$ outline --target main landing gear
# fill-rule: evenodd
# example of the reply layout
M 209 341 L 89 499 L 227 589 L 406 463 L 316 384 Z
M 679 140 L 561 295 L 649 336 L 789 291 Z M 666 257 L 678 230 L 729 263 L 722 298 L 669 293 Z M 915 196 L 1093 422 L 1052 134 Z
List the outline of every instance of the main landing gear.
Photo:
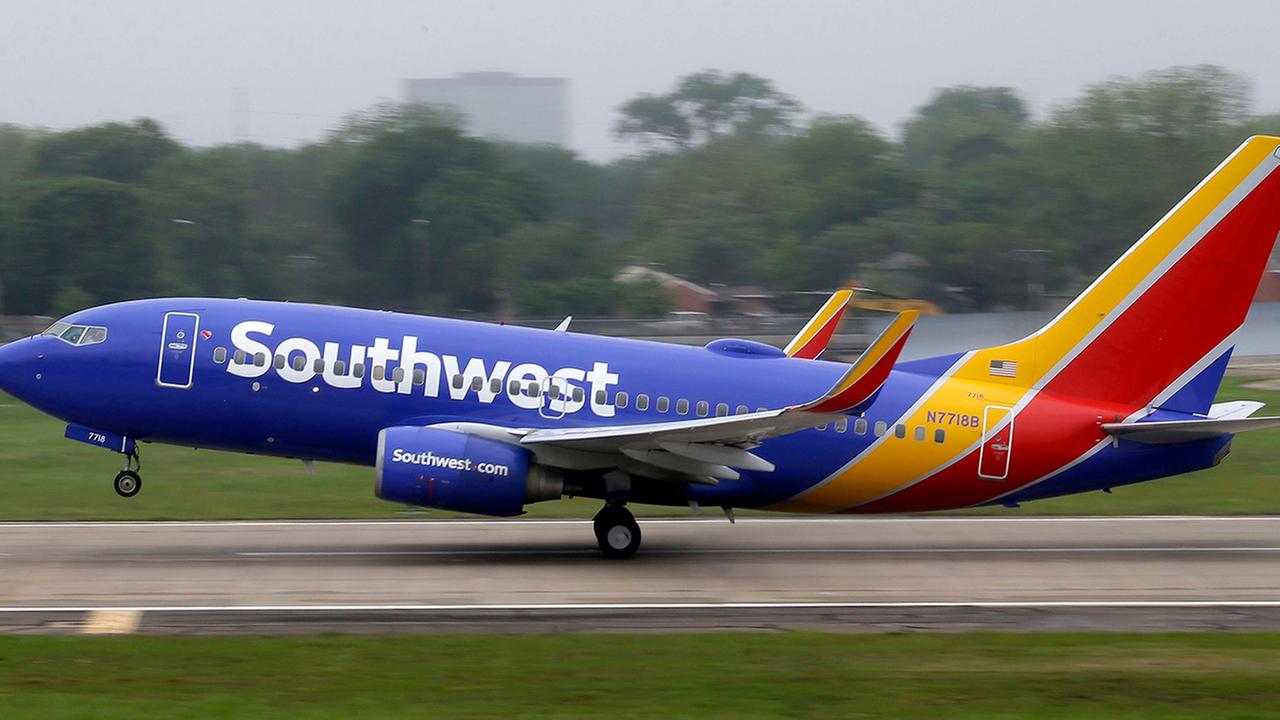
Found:
M 142 482 L 140 475 L 140 456 L 136 453 L 127 456 L 125 468 L 116 475 L 114 482 L 114 488 L 117 494 L 126 498 L 132 498 L 141 490 Z
M 600 549 L 606 557 L 613 559 L 627 559 L 635 554 L 641 544 L 641 531 L 632 513 L 621 503 L 607 503 L 595 517 L 593 521 L 594 530 Z

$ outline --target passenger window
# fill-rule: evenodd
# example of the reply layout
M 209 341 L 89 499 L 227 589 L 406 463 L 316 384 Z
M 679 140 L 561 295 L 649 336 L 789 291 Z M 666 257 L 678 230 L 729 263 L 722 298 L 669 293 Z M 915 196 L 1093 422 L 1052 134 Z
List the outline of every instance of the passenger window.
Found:
M 227 351 L 225 347 L 219 347 L 214 349 L 213 359 L 216 364 L 221 364 L 226 361 Z
M 313 369 L 314 373 L 319 374 L 323 373 L 325 364 L 324 360 L 321 358 L 316 358 L 313 363 Z
M 372 372 L 372 376 L 373 380 L 378 381 L 384 380 L 385 376 L 385 366 L 381 365 L 374 365 Z
M 259 367 L 265 367 L 267 364 L 267 355 L 264 353 L 256 353 L 254 360 L 255 360 L 254 364 Z
M 582 403 L 585 398 L 585 391 L 580 387 L 574 387 L 572 391 L 572 401 L 576 403 Z
M 750 411 L 747 405 L 739 405 L 735 410 L 735 414 L 741 415 L 748 414 Z
M 700 417 L 706 417 L 709 413 L 709 403 L 706 401 L 698 401 L 696 406 L 697 410 L 697 415 Z
M 495 394 L 501 392 L 502 383 L 501 379 L 497 378 L 492 378 L 490 384 L 490 391 Z M 424 379 L 423 383 L 418 384 L 425 384 L 425 372 L 424 374 Z
M 454 389 L 462 389 L 464 384 L 464 379 L 463 375 L 459 374 L 452 375 L 451 384 Z
M 854 423 L 854 433 L 859 436 L 867 434 L 867 421 L 863 418 L 857 418 Z
M 629 400 L 628 392 L 620 391 L 616 393 L 615 400 L 615 406 L 619 409 L 624 409 L 628 406 Z
M 729 406 L 725 403 L 718 403 L 716 407 L 716 415 L 719 417 L 723 417 L 729 415 Z
M 884 421 L 876 421 L 874 425 L 874 433 L 875 437 L 881 437 L 885 435 L 887 431 L 887 423 Z
M 345 361 L 339 360 L 334 362 L 333 369 L 334 374 L 340 376 L 345 374 L 346 370 L 346 365 Z
M 635 406 L 638 411 L 647 411 L 649 407 L 649 396 L 646 394 L 639 394 L 636 398 Z
M 689 410 L 689 401 L 684 398 L 677 399 L 676 408 L 677 414 L 683 416 L 688 414 Z
M 304 356 L 299 355 L 293 358 L 292 367 L 295 371 L 300 371 L 304 370 L 306 364 L 306 360 Z
M 669 409 L 669 398 L 666 396 L 659 396 L 656 401 L 656 410 L 660 413 L 667 413 Z
M 842 418 L 835 422 L 835 431 L 842 434 L 846 432 L 848 428 L 848 422 L 847 418 Z
M 515 395 L 519 394 L 520 390 L 520 385 L 519 381 L 515 380 L 511 380 L 508 387 L 508 391 L 510 395 Z
M 279 370 L 285 368 L 286 358 L 282 355 L 278 354 L 273 357 L 273 365 L 275 369 Z
M 393 370 L 392 378 L 395 383 L 401 383 L 404 379 L 405 375 L 405 371 L 403 367 L 398 367 Z
M 425 370 L 421 368 L 415 368 L 413 375 L 413 384 L 416 386 L 421 386 L 425 385 L 426 375 Z
M 934 442 L 940 444 L 945 443 L 945 430 L 941 428 L 937 428 L 934 433 Z
M 528 397 L 537 397 L 540 393 L 541 389 L 539 383 L 531 381 L 528 385 L 526 389 L 526 393 Z
M 560 389 L 558 385 L 551 383 L 548 388 L 548 395 L 551 400 L 557 400 L 560 396 Z
M 894 436 L 899 439 L 902 439 L 906 437 L 907 429 L 904 424 L 899 423 L 895 425 L 894 432 Z
M 926 436 L 926 428 L 922 426 L 916 426 L 914 433 L 914 438 L 917 442 L 921 442 L 925 440 Z
M 607 394 L 605 390 L 601 389 L 595 391 L 595 405 L 607 405 Z
M 239 365 L 243 365 L 246 364 L 246 355 L 245 351 L 241 349 L 237 349 L 233 356 L 234 362 Z
M 484 382 L 483 378 L 475 377 L 472 381 L 471 386 L 471 390 L 478 393 L 483 389 Z
M 365 367 L 364 363 L 355 363 L 352 367 L 352 373 L 354 377 L 358 379 L 362 379 L 365 375 Z

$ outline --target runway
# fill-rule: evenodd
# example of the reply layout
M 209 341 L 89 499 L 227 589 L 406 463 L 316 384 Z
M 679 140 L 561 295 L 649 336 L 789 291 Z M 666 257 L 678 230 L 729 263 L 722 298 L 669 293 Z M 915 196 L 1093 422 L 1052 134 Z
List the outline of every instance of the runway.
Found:
M 641 520 L 645 544 L 635 559 L 619 562 L 600 558 L 587 521 L 368 521 L 93 523 L 0 523 L 0 632 L 149 632 L 153 633 L 475 631 L 510 632 L 811 628 L 848 631 L 898 629 L 1280 629 L 1280 518 L 792 518 L 741 519 L 733 526 L 723 519 Z

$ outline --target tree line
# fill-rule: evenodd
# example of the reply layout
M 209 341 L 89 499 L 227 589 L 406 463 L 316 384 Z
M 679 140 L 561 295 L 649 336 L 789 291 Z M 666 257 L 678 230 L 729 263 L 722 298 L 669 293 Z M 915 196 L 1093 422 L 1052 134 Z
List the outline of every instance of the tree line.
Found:
M 0 277 L 7 314 L 58 314 L 93 304 L 154 295 L 248 296 L 511 318 L 566 314 L 651 316 L 665 311 L 670 299 L 655 285 L 620 285 L 611 280 L 619 266 L 641 262 L 703 284 L 756 285 L 777 291 L 827 290 L 854 281 L 891 294 L 931 299 L 953 310 L 1037 307 L 1047 295 L 1071 293 L 1098 273 L 1250 133 L 1280 131 L 1280 117 L 1253 114 L 1248 81 L 1222 68 L 1198 65 L 1106 80 L 1037 120 L 1014 89 L 958 86 L 938 91 L 892 136 L 855 116 L 807 116 L 799 103 L 759 76 L 705 71 L 680 79 L 669 93 L 641 95 L 620 107 L 616 134 L 635 143 L 637 154 L 609 163 L 591 163 L 563 148 L 493 142 L 466 136 L 459 117 L 446 108 L 385 105 L 352 115 L 321 140 L 290 149 L 244 144 L 184 148 L 152 120 L 101 124 L 62 133 L 0 124 Z

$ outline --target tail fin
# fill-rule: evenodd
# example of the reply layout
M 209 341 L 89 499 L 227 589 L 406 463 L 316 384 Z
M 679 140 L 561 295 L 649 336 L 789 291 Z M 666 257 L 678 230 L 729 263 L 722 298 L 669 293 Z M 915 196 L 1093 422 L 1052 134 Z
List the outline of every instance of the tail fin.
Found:
M 1149 404 L 1184 412 L 1204 413 L 1212 401 L 1233 344 L 1232 337 L 1244 320 L 1280 228 L 1280 137 L 1255 136 L 1246 141 L 1059 315 L 1035 334 L 1010 344 L 977 351 L 956 371 L 955 376 L 1058 392 L 1139 407 Z

